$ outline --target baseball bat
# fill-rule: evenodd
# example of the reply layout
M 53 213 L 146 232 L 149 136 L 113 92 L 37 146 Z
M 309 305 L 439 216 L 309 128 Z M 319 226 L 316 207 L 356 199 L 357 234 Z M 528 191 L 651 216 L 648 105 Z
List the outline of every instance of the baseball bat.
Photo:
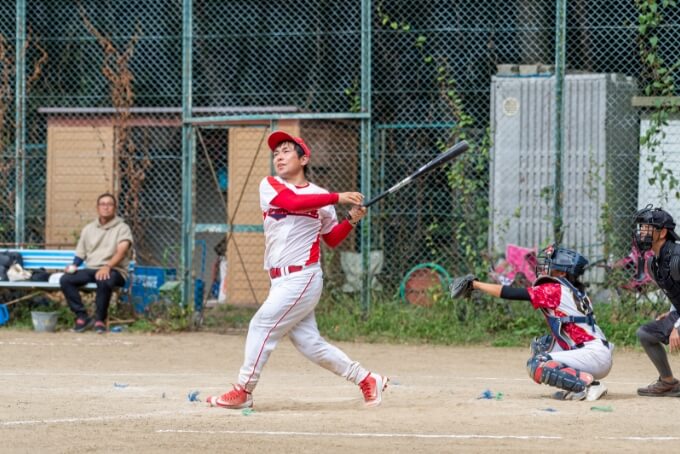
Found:
M 421 167 L 413 173 L 396 184 L 387 190 L 374 197 L 363 204 L 364 207 L 368 207 L 390 194 L 400 189 L 415 179 L 436 168 L 452 160 L 463 153 L 468 150 L 469 146 L 466 141 L 460 141 Z

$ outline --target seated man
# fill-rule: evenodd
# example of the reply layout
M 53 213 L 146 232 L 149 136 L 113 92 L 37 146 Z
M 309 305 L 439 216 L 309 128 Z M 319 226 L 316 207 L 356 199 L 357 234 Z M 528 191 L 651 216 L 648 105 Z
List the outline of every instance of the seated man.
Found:
M 94 325 L 95 331 L 100 334 L 105 333 L 109 304 L 114 288 L 124 286 L 130 261 L 129 254 L 132 244 L 132 233 L 130 228 L 116 213 L 117 204 L 113 194 L 106 193 L 99 196 L 97 200 L 98 219 L 85 226 L 80 235 L 73 264 L 67 266 L 59 284 L 71 309 L 77 317 L 73 332 L 83 332 Z M 95 301 L 96 311 L 94 319 L 89 316 L 82 302 L 78 288 L 92 282 L 97 284 Z M 87 268 L 77 269 L 85 261 Z

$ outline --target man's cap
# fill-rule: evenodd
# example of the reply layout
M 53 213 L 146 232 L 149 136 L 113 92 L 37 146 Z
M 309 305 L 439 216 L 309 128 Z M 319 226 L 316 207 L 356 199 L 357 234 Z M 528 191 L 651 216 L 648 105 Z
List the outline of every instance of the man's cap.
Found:
M 651 205 L 649 205 L 636 213 L 636 224 L 648 224 L 653 226 L 658 229 L 665 228 L 667 229 L 667 238 L 671 239 L 674 241 L 680 241 L 680 236 L 674 231 L 676 224 L 672 216 L 666 211 L 661 208 L 655 208 Z
M 311 154 L 310 150 L 302 138 L 293 136 L 281 130 L 278 130 L 273 132 L 269 135 L 268 140 L 269 149 L 270 148 L 272 152 L 280 143 L 288 141 L 293 142 L 299 145 L 302 149 L 305 155 L 309 158 Z

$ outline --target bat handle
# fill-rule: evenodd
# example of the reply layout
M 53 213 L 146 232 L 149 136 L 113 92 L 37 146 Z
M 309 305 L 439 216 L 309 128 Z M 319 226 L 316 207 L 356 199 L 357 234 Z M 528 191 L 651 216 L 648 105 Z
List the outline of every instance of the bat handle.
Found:
M 362 206 L 368 208 L 375 203 L 385 197 L 388 193 L 383 193 L 379 195 L 365 202 L 364 202 Z

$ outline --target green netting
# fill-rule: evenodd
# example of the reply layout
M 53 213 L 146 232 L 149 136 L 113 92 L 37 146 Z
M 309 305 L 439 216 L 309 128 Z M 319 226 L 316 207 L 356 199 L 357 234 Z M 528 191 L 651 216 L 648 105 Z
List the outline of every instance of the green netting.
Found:
M 214 249 L 227 229 L 228 160 L 230 130 L 236 126 L 273 127 L 273 121 L 305 115 L 298 125 L 325 157 L 313 164 L 313 177 L 331 190 L 357 190 L 370 184 L 370 196 L 384 190 L 458 140 L 469 140 L 472 150 L 455 163 L 412 184 L 372 208 L 370 228 L 354 235 L 339 251 L 358 252 L 363 244 L 383 256 L 378 280 L 384 291 L 394 293 L 404 274 L 418 264 L 436 262 L 453 274 L 486 268 L 509 243 L 534 248 L 555 240 L 555 194 L 562 201 L 563 243 L 580 249 L 594 260 L 625 255 L 629 247 L 631 212 L 648 203 L 661 204 L 680 217 L 677 186 L 680 125 L 675 110 L 658 106 L 678 93 L 675 82 L 680 46 L 680 9 L 672 2 L 652 1 L 566 2 L 564 80 L 561 86 L 555 76 L 560 47 L 557 2 L 392 0 L 369 2 L 371 34 L 362 34 L 362 2 L 298 1 L 276 4 L 263 0 L 193 2 L 188 48 L 183 49 L 183 23 L 188 2 L 177 0 L 132 1 L 6 0 L 0 13 L 0 241 L 13 244 L 18 220 L 25 220 L 24 243 L 41 245 L 71 236 L 72 224 L 49 209 L 87 213 L 72 194 L 83 194 L 86 201 L 107 186 L 121 197 L 121 213 L 133 224 L 141 263 L 179 268 L 183 224 L 212 226 L 194 235 L 207 257 L 195 252 L 194 273 L 209 275 Z M 26 4 L 25 125 L 16 124 L 17 5 Z M 192 131 L 195 142 L 192 182 L 182 180 L 183 153 L 188 152 L 182 137 L 183 82 L 191 88 L 191 119 L 213 118 Z M 340 253 L 327 251 L 330 287 L 346 284 Z M 555 187 L 556 152 L 562 152 L 562 187 Z M 17 133 L 25 130 L 25 150 L 16 151 Z M 183 190 L 192 200 L 191 213 L 182 211 Z M 15 177 L 23 156 L 25 164 L 24 181 Z M 15 199 L 23 191 L 23 212 L 16 212 Z M 564 124 L 556 125 L 557 109 L 564 107 Z M 102 154 L 100 166 L 91 158 Z M 191 66 L 182 60 L 191 54 Z

